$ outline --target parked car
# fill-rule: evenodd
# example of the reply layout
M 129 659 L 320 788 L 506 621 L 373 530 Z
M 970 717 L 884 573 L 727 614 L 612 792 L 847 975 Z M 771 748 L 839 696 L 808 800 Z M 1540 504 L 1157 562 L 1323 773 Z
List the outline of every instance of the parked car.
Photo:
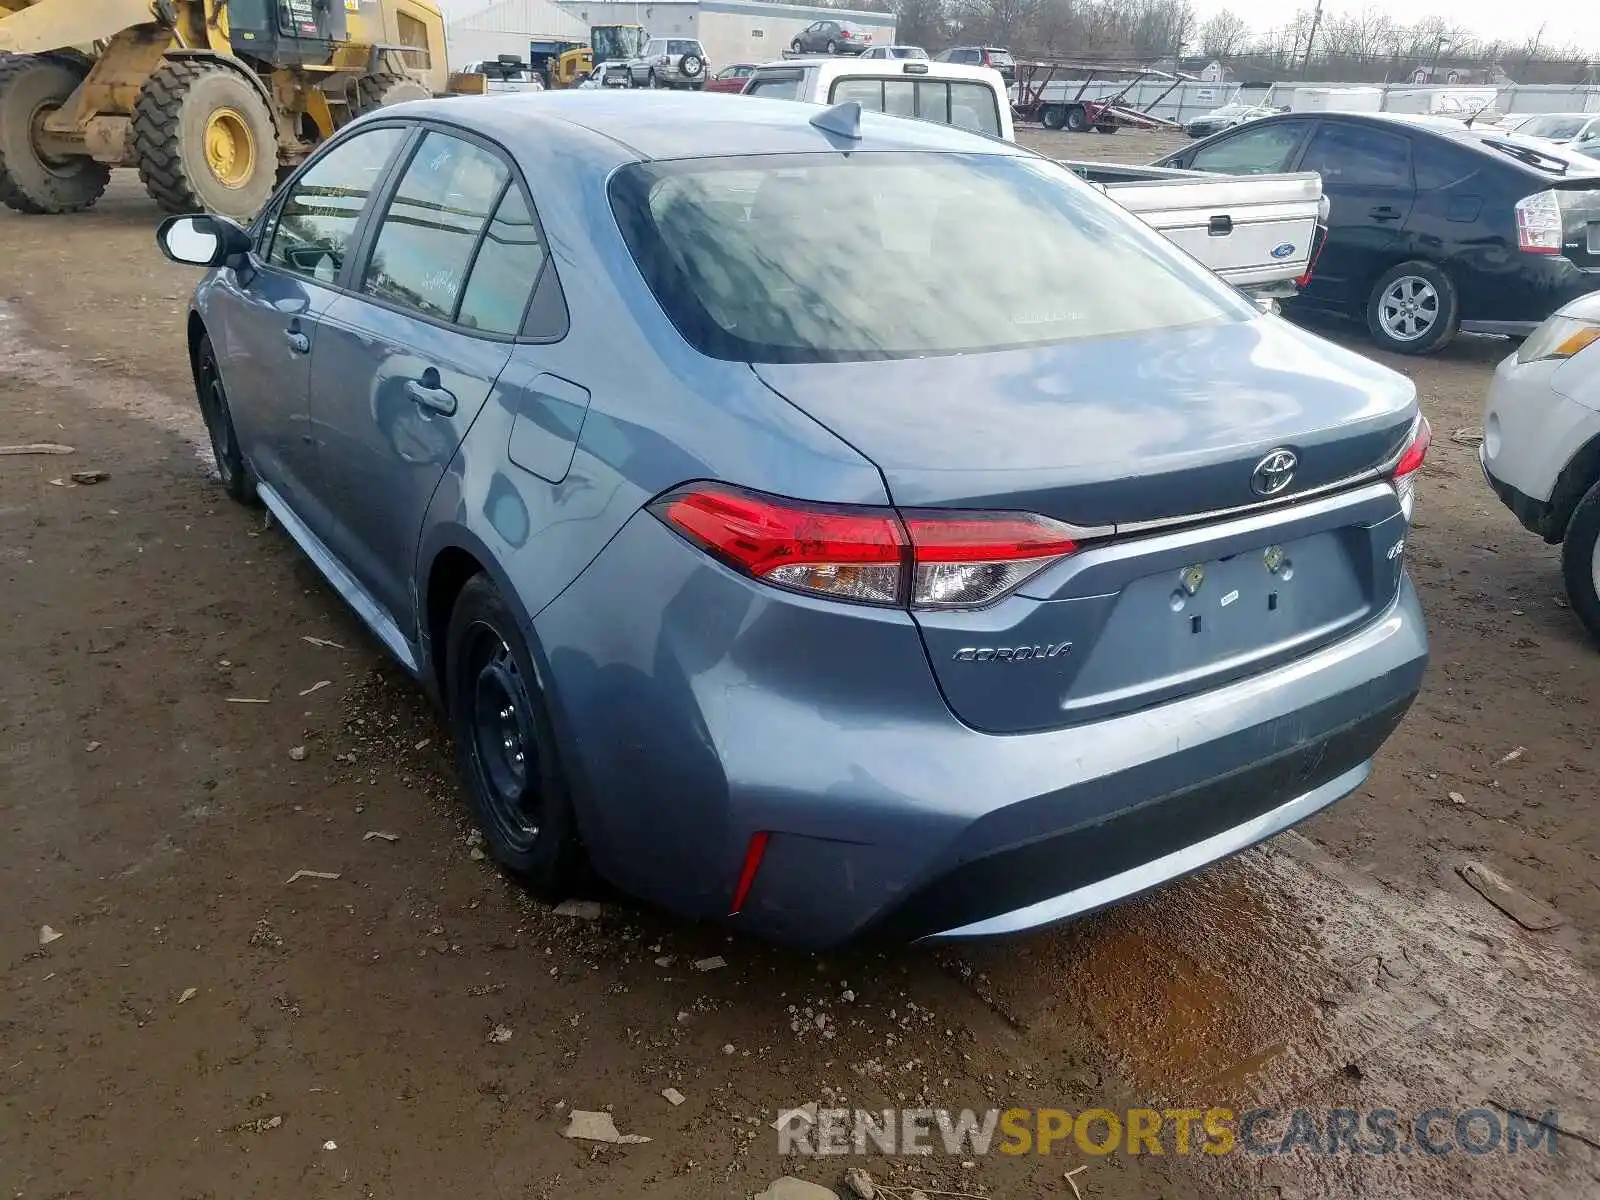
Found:
M 677 38 L 652 38 L 646 45 L 643 55 L 629 62 L 630 84 L 635 87 L 670 87 L 703 89 L 707 80 L 709 63 L 702 45 L 697 39 Z
M 463 70 L 462 74 L 481 75 L 485 78 L 485 90 L 490 93 L 497 92 L 540 91 L 545 89 L 544 80 L 527 63 L 512 56 L 502 56 L 497 59 L 469 63 Z
M 495 861 L 540 891 L 559 895 L 586 861 L 615 886 L 680 913 L 819 948 L 871 931 L 902 938 L 983 936 L 1059 921 L 1152 888 L 1280 831 L 1356 789 L 1419 688 L 1427 655 L 1423 619 L 1405 570 L 1406 504 L 1428 440 L 1412 383 L 1394 371 L 1270 317 L 1060 165 L 999 139 L 839 106 L 604 91 L 395 105 L 346 126 L 292 174 L 250 229 L 206 214 L 168 219 L 158 237 L 170 258 L 207 267 L 185 321 L 197 393 L 227 494 L 266 506 L 383 644 L 444 706 L 472 809 Z
M 999 72 L 1008 85 L 1015 83 L 1015 59 L 1009 50 L 997 47 L 981 46 L 958 46 L 941 51 L 933 56 L 933 61 L 987 67 Z
M 1539 138 L 1559 145 L 1587 137 L 1600 131 L 1600 113 L 1545 113 L 1533 116 L 1516 127 L 1515 132 L 1523 136 Z
M 927 60 L 929 56 L 924 48 L 908 45 L 885 45 L 881 46 L 873 46 L 864 51 L 861 57 L 869 59 L 904 59 Z
M 791 52 L 804 54 L 825 53 L 829 55 L 846 54 L 854 55 L 862 53 L 872 45 L 874 33 L 866 27 L 849 21 L 824 19 L 813 22 L 793 38 L 790 44 Z
M 1566 149 L 1574 154 L 1581 155 L 1596 161 L 1600 165 L 1600 129 L 1596 129 L 1582 137 L 1567 143 Z
M 1589 160 L 1554 147 L 1440 118 L 1376 113 L 1307 113 L 1277 115 L 1208 138 L 1158 160 L 1163 165 L 1234 174 L 1310 170 L 1320 172 L 1330 205 L 1328 232 L 1309 281 L 1288 311 L 1319 311 L 1365 321 L 1376 344 L 1399 353 L 1422 354 L 1439 349 L 1459 330 L 1523 336 L 1568 300 L 1600 288 L 1600 170 Z
M 1184 132 L 1191 137 L 1202 137 L 1277 113 L 1279 110 L 1271 106 L 1234 103 L 1222 106 L 1191 121 L 1184 126 Z
M 1600 641 L 1600 344 L 1600 293 L 1569 302 L 1498 366 L 1487 398 L 1480 455 L 1485 475 L 1493 489 L 1527 529 L 1562 547 L 1562 570 L 1570 606 L 1592 636 Z
M 1146 166 L 1064 161 L 1065 166 L 1106 190 L 1107 194 L 1220 275 L 1266 305 L 1295 293 L 1295 282 L 1305 274 L 1316 242 L 1323 209 L 1320 180 L 1315 174 L 1230 178 Z M 867 110 L 951 124 L 1014 141 L 1013 115 L 1005 82 L 994 69 L 920 60 L 818 59 L 787 59 L 760 65 L 746 84 L 746 94 L 832 105 L 854 99 Z
M 706 84 L 706 90 L 714 92 L 741 93 L 744 89 L 746 82 L 756 69 L 756 64 L 741 63 L 724 67 Z
M 631 86 L 631 75 L 628 62 L 616 60 L 608 60 L 595 66 L 577 87 L 582 90 L 606 88 L 627 88 Z

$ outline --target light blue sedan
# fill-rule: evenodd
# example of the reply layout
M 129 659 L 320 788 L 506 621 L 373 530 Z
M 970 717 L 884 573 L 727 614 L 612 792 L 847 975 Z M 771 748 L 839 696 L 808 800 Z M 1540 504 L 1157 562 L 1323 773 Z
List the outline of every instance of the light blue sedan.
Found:
M 303 166 L 248 230 L 215 216 L 173 218 L 160 235 L 170 257 L 210 268 L 187 316 L 194 375 L 223 487 L 240 502 L 265 504 L 385 646 L 440 702 L 453 727 L 467 798 L 496 861 L 540 891 L 559 895 L 587 870 L 671 910 L 818 947 L 873 931 L 900 938 L 982 936 L 1055 922 L 1138 893 L 1267 837 L 1354 790 L 1419 689 L 1427 654 L 1422 618 L 1404 567 L 1410 496 L 1428 434 L 1405 378 L 1269 317 L 1071 172 L 1018 146 L 926 122 L 756 98 L 573 91 L 401 104 L 353 123 Z

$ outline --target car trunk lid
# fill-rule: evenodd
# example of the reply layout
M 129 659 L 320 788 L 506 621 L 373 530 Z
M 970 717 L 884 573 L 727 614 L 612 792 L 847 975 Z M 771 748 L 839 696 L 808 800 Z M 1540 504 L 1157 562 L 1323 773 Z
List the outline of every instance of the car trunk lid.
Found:
M 1416 418 L 1414 388 L 1396 374 L 1272 319 L 1017 351 L 912 360 L 754 367 L 765 383 L 877 462 L 897 507 L 1035 512 L 1078 527 L 1082 544 L 996 604 L 980 609 L 917 609 L 915 615 L 936 676 L 955 714 L 975 728 L 1004 733 L 1058 727 L 1159 703 L 1291 660 L 1362 626 L 1388 608 L 1400 585 L 1405 526 L 1395 489 L 1377 472 L 1394 463 Z M 1297 458 L 1289 485 L 1266 501 L 1251 484 L 1263 462 L 1281 449 Z
M 1562 214 L 1562 253 L 1577 265 L 1588 270 L 1600 270 L 1600 175 L 1560 180 L 1552 184 Z

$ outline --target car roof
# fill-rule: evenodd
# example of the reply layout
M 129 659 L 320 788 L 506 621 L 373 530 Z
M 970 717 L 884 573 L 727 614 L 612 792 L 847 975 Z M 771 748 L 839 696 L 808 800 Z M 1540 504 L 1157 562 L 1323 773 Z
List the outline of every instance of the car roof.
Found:
M 427 118 L 458 125 L 494 138 L 520 157 L 546 158 L 554 140 L 567 139 L 575 150 L 606 140 L 612 146 L 614 163 L 646 159 L 703 158 L 752 154 L 812 153 L 840 149 L 840 139 L 811 125 L 823 106 L 725 93 L 681 93 L 637 89 L 564 89 L 418 101 L 384 108 L 373 118 L 394 117 Z M 861 139 L 846 148 L 869 151 L 935 151 L 1026 156 L 1031 152 L 1006 142 L 934 122 L 906 120 L 868 111 L 861 113 Z

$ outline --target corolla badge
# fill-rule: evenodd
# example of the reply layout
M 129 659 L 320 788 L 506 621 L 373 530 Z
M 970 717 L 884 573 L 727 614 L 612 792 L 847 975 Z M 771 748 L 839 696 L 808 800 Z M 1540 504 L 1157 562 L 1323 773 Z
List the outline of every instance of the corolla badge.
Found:
M 1269 497 L 1280 493 L 1287 489 L 1292 481 L 1298 458 L 1293 450 L 1281 447 L 1268 452 L 1255 466 L 1251 479 L 1251 488 L 1258 496 Z
M 1270 253 L 1273 258 L 1278 259 L 1285 259 L 1294 254 L 1296 247 L 1294 244 L 1285 242 L 1277 245 L 1271 249 Z

